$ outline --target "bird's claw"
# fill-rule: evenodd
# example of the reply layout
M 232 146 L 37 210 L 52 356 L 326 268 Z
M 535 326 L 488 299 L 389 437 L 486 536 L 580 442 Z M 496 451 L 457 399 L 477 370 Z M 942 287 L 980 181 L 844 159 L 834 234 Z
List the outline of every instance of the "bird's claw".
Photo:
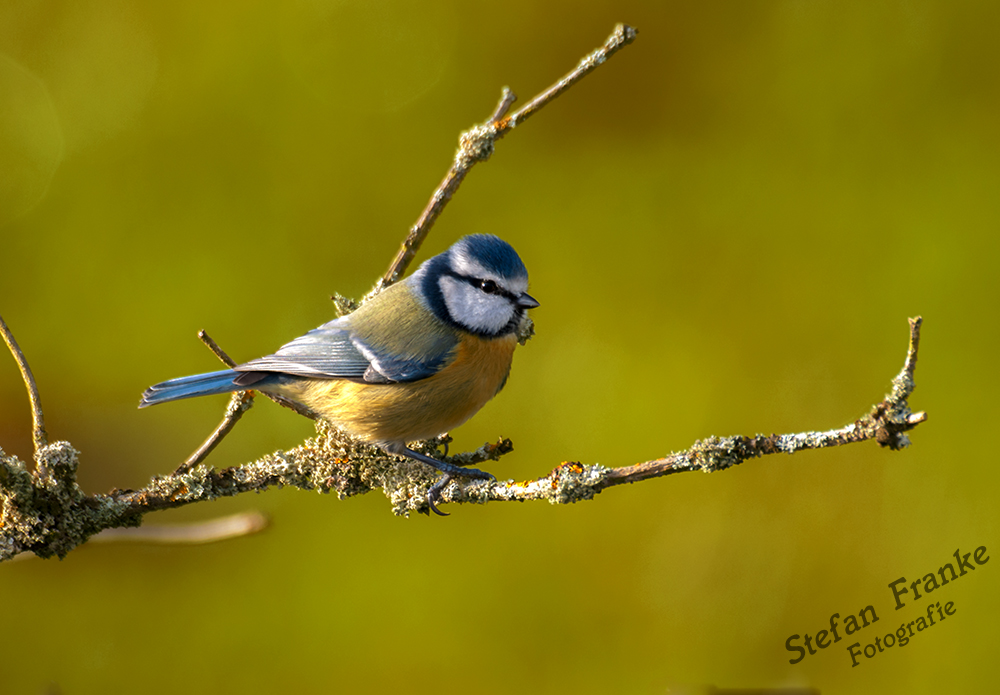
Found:
M 437 507 L 435 502 L 440 500 L 441 492 L 452 480 L 452 475 L 445 474 L 429 488 L 427 494 L 427 499 L 430 510 L 440 516 L 449 516 L 450 514 L 440 511 Z
M 440 516 L 449 516 L 450 514 L 440 511 L 435 504 L 441 500 L 441 492 L 453 479 L 452 474 L 445 474 L 428 489 L 427 500 L 430 510 L 434 513 Z M 496 482 L 495 476 L 487 472 L 475 470 L 476 471 L 468 471 L 479 474 L 467 476 L 472 478 Z

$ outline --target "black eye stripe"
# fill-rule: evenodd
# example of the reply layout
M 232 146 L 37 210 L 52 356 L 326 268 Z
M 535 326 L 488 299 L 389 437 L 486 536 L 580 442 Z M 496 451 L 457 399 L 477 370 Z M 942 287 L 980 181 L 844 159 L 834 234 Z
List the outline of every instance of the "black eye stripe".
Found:
M 518 296 L 508 291 L 492 280 L 478 278 L 462 275 L 452 272 L 447 272 L 442 274 L 467 283 L 489 294 L 493 294 L 505 297 L 512 302 L 516 303 Z M 488 289 L 485 286 L 488 282 L 493 289 Z

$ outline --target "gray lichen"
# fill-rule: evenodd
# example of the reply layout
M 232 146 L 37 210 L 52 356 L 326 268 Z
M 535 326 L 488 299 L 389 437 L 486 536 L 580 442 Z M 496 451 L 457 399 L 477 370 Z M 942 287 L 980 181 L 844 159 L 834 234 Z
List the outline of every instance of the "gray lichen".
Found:
M 23 551 L 31 551 L 42 557 L 63 556 L 106 526 L 107 519 L 77 485 L 78 452 L 67 442 L 55 442 L 40 449 L 36 456 L 36 469 L 29 473 L 25 464 L 15 457 L 0 453 L 0 560 L 7 559 Z
M 78 453 L 68 442 L 56 442 L 41 449 L 33 473 L 20 459 L 0 452 L 0 562 L 28 550 L 42 557 L 63 556 L 104 528 L 138 526 L 147 512 L 277 487 L 289 486 L 347 497 L 381 489 L 392 502 L 394 513 L 427 512 L 427 491 L 439 475 L 421 463 L 390 456 L 373 446 L 355 440 L 319 420 L 316 435 L 292 450 L 275 452 L 245 465 L 218 470 L 203 464 L 174 475 L 155 477 L 139 491 L 115 491 L 106 495 L 86 496 L 76 483 Z M 501 442 L 463 456 L 471 461 L 496 458 L 510 450 L 509 442 Z M 413 445 L 425 454 L 440 457 L 441 439 Z

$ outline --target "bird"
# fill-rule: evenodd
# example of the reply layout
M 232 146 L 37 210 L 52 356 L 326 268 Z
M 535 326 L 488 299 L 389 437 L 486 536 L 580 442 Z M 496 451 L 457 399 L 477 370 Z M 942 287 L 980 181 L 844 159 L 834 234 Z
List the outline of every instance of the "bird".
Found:
M 324 324 L 280 347 L 275 353 L 223 370 L 172 379 L 149 387 L 142 395 L 139 408 L 186 398 L 254 389 L 297 402 L 352 436 L 380 447 L 385 453 L 411 458 L 438 469 L 443 475 L 426 493 L 430 510 L 446 517 L 436 506 L 440 493 L 454 476 L 495 481 L 490 473 L 446 463 L 408 448 L 407 443 L 441 436 L 467 421 L 504 388 L 510 372 L 518 327 L 527 311 L 540 305 L 528 292 L 528 272 L 512 245 L 493 235 L 475 234 L 463 237 L 445 251 L 425 261 L 409 277 L 382 290 L 351 313 Z

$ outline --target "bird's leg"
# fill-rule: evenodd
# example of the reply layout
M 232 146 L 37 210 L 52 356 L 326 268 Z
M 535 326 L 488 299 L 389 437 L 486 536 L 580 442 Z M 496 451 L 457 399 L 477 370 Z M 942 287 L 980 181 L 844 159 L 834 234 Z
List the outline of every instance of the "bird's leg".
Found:
M 403 446 L 399 449 L 390 452 L 400 455 L 406 456 L 436 468 L 444 474 L 428 491 L 427 499 L 431 510 L 438 515 L 447 516 L 448 514 L 438 510 L 435 503 L 440 499 L 440 493 L 453 477 L 465 477 L 483 480 L 497 480 L 492 474 L 476 469 L 465 468 L 440 461 Z

